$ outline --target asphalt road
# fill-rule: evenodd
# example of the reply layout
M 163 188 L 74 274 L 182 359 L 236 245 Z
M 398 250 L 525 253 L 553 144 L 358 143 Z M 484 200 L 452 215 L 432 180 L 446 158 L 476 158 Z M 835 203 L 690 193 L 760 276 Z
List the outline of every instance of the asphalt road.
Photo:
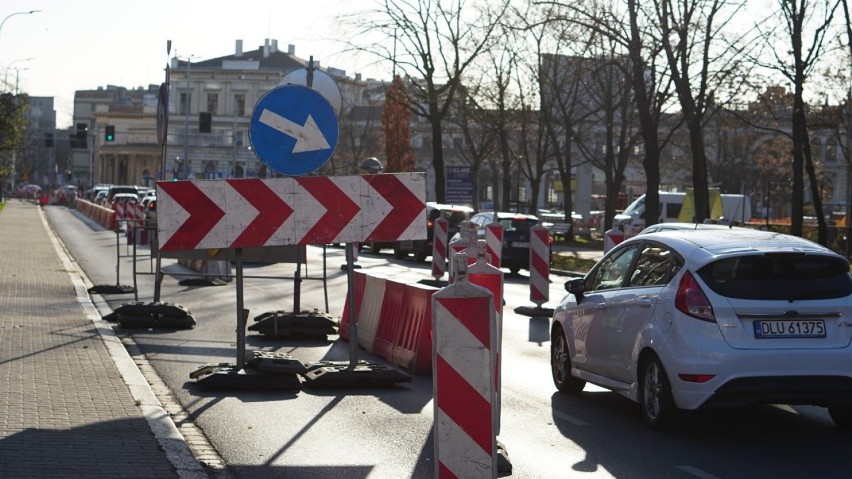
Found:
M 503 379 L 500 441 L 505 444 L 513 466 L 512 478 L 586 478 L 844 478 L 852 475 L 851 435 L 838 432 L 822 408 L 769 406 L 743 410 L 693 414 L 680 430 L 662 435 L 645 427 L 634 404 L 616 394 L 589 385 L 578 398 L 558 394 L 549 377 L 549 319 L 525 317 L 512 312 L 518 305 L 531 305 L 526 276 L 506 278 L 503 341 Z M 202 390 L 188 374 L 204 364 L 236 361 L 236 294 L 234 281 L 222 286 L 188 287 L 177 284 L 182 277 L 166 275 L 161 300 L 188 306 L 199 322 L 193 330 L 123 329 L 118 333 L 131 337 L 155 371 L 226 462 L 235 478 L 433 478 L 432 377 L 414 376 L 412 383 L 388 389 L 365 388 L 325 391 L 304 389 L 296 394 L 267 391 L 221 393 Z M 47 207 L 47 217 L 93 284 L 115 284 L 117 260 L 120 284 L 133 284 L 131 258 L 116 258 L 115 236 L 63 207 Z M 293 264 L 247 265 L 244 292 L 251 318 L 268 311 L 293 309 Z M 331 336 L 328 341 L 272 340 L 248 332 L 246 349 L 285 352 L 303 362 L 348 359 L 348 343 Z M 358 261 L 364 273 L 393 276 L 398 281 L 429 279 L 427 265 L 393 259 L 389 251 L 378 255 L 362 253 Z M 307 275 L 301 286 L 301 308 L 325 310 L 321 248 L 309 247 Z M 329 314 L 339 319 L 346 291 L 343 249 L 330 247 L 326 249 Z M 139 301 L 153 300 L 153 275 L 138 275 Z M 552 277 L 549 307 L 554 307 L 563 294 L 562 278 Z M 134 299 L 133 294 L 105 297 L 113 309 Z M 162 268 L 167 274 L 187 271 L 167 260 Z M 140 271 L 147 272 L 151 261 L 141 257 L 136 263 Z M 123 256 L 129 251 L 122 240 L 118 252 Z M 361 351 L 359 357 L 382 362 Z

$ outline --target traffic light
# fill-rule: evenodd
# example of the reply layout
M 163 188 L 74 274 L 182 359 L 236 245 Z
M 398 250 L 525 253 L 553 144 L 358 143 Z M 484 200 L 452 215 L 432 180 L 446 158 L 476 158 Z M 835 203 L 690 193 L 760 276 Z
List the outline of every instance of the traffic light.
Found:
M 108 142 L 113 142 L 115 139 L 115 127 L 112 125 L 106 125 L 105 130 L 105 141 Z
M 211 112 L 199 112 L 199 131 L 202 133 L 207 133 L 211 132 L 212 114 Z

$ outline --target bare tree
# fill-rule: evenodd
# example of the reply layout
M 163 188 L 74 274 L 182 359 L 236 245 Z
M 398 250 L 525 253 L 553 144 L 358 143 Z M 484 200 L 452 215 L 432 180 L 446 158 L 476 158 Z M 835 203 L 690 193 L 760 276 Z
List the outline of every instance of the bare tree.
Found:
M 736 64 L 739 52 L 734 44 L 723 45 L 723 33 L 727 25 L 742 6 L 741 2 L 729 2 L 725 0 L 652 0 L 657 17 L 661 43 L 690 140 L 690 148 L 693 164 L 693 182 L 696 222 L 710 216 L 708 168 L 703 130 L 706 123 L 718 109 L 716 94 L 738 71 Z
M 395 75 L 397 70 L 410 79 L 411 108 L 414 114 L 425 118 L 430 123 L 436 198 L 438 202 L 445 202 L 445 179 L 442 130 L 442 123 L 450 114 L 460 88 L 462 76 L 474 60 L 490 47 L 493 42 L 492 33 L 509 2 L 504 0 L 471 6 L 464 0 L 443 1 L 435 0 L 379 0 L 379 6 L 360 27 L 359 32 L 363 35 L 364 45 L 357 45 L 358 35 L 351 42 L 354 48 L 377 56 L 380 61 L 393 64 Z M 391 41 L 387 45 L 374 41 L 377 34 Z M 476 6 L 482 7 L 482 12 L 475 10 Z
M 410 140 L 410 124 L 411 112 L 402 77 L 396 76 L 387 92 L 387 97 L 382 109 L 382 129 L 385 139 L 385 151 L 387 160 L 384 171 L 389 173 L 414 171 L 415 162 Z
M 640 132 L 643 142 L 643 166 L 647 182 L 646 197 L 646 225 L 654 224 L 659 216 L 660 160 L 661 149 L 666 140 L 660 138 L 660 121 L 662 108 L 669 99 L 670 78 L 667 70 L 657 66 L 660 49 L 660 43 L 654 14 L 643 11 L 641 3 L 636 0 L 626 0 L 626 12 L 617 5 L 594 1 L 580 2 L 541 2 L 545 4 L 557 5 L 566 13 L 554 17 L 553 21 L 574 23 L 589 31 L 610 39 L 627 53 L 632 71 L 630 76 L 634 103 L 638 115 Z M 616 198 L 608 198 L 609 208 L 614 212 Z M 611 225 L 613 215 L 609 212 L 605 220 Z
M 791 132 L 792 146 L 792 193 L 791 234 L 801 236 L 803 232 L 804 202 L 804 175 L 807 171 L 813 204 L 818 223 L 818 242 L 825 245 L 827 241 L 827 226 L 823 211 L 819 184 L 811 152 L 805 97 L 806 84 L 820 61 L 826 46 L 826 36 L 832 31 L 830 27 L 839 2 L 835 0 L 778 0 L 779 11 L 775 14 L 782 19 L 778 28 L 760 29 L 761 37 L 766 43 L 771 61 L 755 60 L 762 66 L 780 74 L 792 84 Z M 780 43 L 788 46 L 784 48 L 775 47 Z

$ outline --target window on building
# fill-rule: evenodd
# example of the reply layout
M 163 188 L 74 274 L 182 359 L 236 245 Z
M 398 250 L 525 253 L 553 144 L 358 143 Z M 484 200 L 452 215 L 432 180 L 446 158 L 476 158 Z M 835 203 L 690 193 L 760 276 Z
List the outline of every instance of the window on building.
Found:
M 235 116 L 245 116 L 245 94 L 239 93 L 234 95 L 235 107 Z
M 218 93 L 207 93 L 207 109 L 206 111 L 211 113 L 215 116 L 218 112 Z
M 180 94 L 180 98 L 179 113 L 182 114 L 189 114 L 189 106 L 191 99 L 191 94 L 185 92 Z

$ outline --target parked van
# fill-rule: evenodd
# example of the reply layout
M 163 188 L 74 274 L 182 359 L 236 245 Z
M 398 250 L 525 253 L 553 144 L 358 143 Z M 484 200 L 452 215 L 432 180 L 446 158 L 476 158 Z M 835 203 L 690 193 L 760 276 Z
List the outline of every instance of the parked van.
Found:
M 749 196 L 738 194 L 720 194 L 718 189 L 712 188 L 709 191 L 710 196 L 711 216 L 708 220 L 715 221 L 733 221 L 743 223 L 751 219 L 751 204 Z M 694 222 L 694 203 L 692 189 L 685 192 L 659 192 L 660 200 L 659 217 L 655 223 L 676 222 Z M 624 232 L 625 238 L 638 234 L 645 226 L 645 195 L 643 194 L 628 206 L 622 213 L 614 216 L 613 229 L 619 229 Z M 705 221 L 702 217 L 701 222 Z

